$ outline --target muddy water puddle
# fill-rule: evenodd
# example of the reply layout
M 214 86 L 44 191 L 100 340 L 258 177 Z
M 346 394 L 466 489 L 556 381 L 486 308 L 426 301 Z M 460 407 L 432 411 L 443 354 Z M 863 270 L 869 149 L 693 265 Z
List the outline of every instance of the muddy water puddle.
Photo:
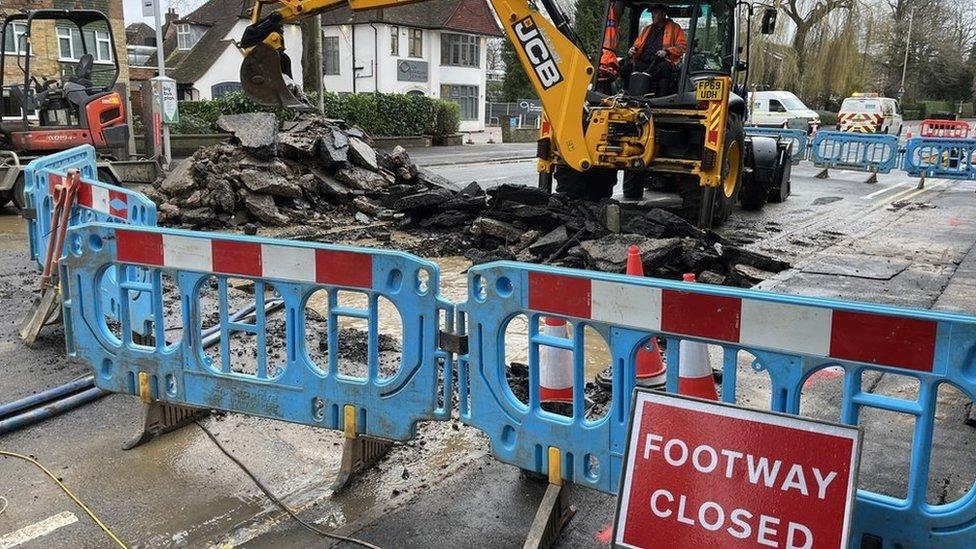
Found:
M 27 240 L 28 240 L 25 221 L 9 206 L 5 208 L 0 207 L 0 250 L 27 250 Z

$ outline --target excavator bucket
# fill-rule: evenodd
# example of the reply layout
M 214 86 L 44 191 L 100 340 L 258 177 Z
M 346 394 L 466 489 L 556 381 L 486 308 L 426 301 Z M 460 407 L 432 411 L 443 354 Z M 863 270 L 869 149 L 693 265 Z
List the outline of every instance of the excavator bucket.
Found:
M 240 80 L 244 91 L 252 100 L 261 105 L 275 107 L 279 106 L 304 110 L 312 108 L 309 104 L 295 96 L 285 79 L 286 75 L 290 77 L 290 60 L 287 55 L 280 53 L 271 47 L 263 43 L 259 43 L 246 52 L 240 71 Z

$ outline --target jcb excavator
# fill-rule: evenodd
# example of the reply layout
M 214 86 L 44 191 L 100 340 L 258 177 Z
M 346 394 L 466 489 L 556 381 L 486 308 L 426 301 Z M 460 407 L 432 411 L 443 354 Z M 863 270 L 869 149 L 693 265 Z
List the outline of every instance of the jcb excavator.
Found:
M 538 147 L 540 186 L 549 189 L 555 176 L 558 191 L 593 200 L 611 196 L 621 170 L 628 185 L 680 193 L 684 214 L 706 228 L 726 221 L 736 200 L 749 209 L 760 209 L 768 200 L 781 201 L 789 194 L 789 143 L 770 137 L 745 137 L 748 56 L 753 14 L 752 4 L 743 0 L 609 0 L 601 51 L 588 54 L 555 0 L 539 0 L 548 16 L 542 14 L 536 2 L 523 0 L 489 0 L 542 103 L 545 115 Z M 251 14 L 252 24 L 245 30 L 240 45 L 246 55 L 241 67 L 242 88 L 252 99 L 264 105 L 303 107 L 286 78 L 290 79 L 290 61 L 284 53 L 283 24 L 347 4 L 353 11 L 393 7 L 419 0 L 257 0 Z M 662 6 L 687 34 L 688 51 L 682 56 L 667 84 L 668 93 L 647 93 L 646 73 L 629 75 L 627 87 L 618 83 L 617 32 L 632 44 L 651 8 Z M 776 10 L 767 8 L 762 15 L 762 33 L 772 33 Z M 274 3 L 278 8 L 262 16 L 262 6 Z

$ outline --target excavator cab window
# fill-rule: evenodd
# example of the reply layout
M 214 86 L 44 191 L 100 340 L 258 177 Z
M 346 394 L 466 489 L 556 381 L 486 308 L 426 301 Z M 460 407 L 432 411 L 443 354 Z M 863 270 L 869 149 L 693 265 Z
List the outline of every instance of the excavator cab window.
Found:
M 681 61 L 689 63 L 689 73 L 693 74 L 701 72 L 731 74 L 735 56 L 733 50 L 733 40 L 735 29 L 735 3 L 729 0 L 703 0 L 698 2 L 668 4 L 668 17 L 677 23 L 684 31 L 689 42 L 688 51 Z M 647 25 L 651 23 L 652 16 L 649 7 L 639 6 L 640 13 L 634 37 Z

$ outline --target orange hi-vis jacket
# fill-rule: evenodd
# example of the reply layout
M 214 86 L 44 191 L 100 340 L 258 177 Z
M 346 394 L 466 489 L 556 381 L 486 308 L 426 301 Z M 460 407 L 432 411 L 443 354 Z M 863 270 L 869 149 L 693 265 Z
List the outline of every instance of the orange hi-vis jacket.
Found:
M 671 19 L 665 19 L 664 24 L 664 30 L 662 42 L 667 53 L 667 58 L 672 64 L 676 64 L 680 62 L 682 55 L 687 51 L 687 43 L 686 36 L 682 28 Z M 634 44 L 635 52 L 632 59 L 639 59 L 643 53 L 643 49 L 652 29 L 653 24 L 646 26 L 640 34 Z

